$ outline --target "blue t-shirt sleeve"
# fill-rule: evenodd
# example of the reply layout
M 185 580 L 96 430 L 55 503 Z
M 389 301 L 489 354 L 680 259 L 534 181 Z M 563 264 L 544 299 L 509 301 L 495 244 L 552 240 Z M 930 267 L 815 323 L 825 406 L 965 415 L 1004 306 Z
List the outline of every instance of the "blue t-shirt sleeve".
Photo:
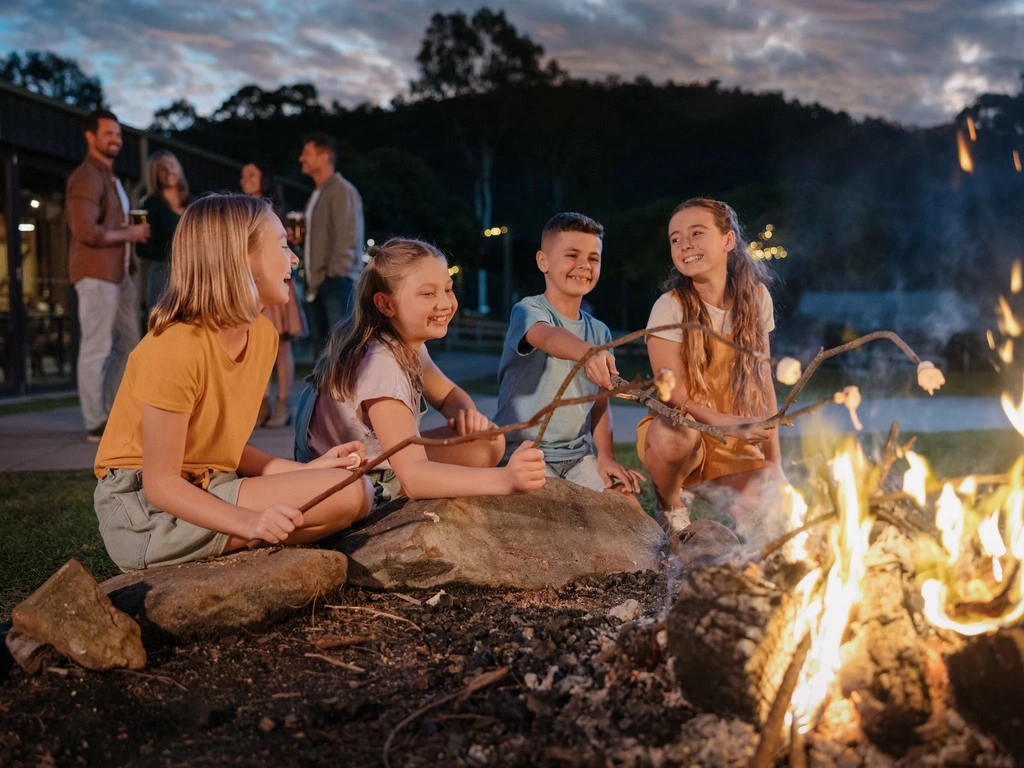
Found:
M 533 352 L 534 348 L 528 344 L 525 337 L 530 328 L 538 322 L 551 323 L 551 318 L 545 310 L 528 300 L 523 300 L 512 307 L 507 335 L 507 344 L 510 349 L 517 354 L 524 356 Z

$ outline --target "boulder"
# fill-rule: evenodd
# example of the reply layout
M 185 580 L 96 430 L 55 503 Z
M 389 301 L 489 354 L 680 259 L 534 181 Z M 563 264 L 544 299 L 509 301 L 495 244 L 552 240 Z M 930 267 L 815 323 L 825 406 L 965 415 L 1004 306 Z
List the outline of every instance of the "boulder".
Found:
M 121 575 L 104 582 L 102 586 L 114 604 L 138 620 L 148 640 L 174 642 L 202 638 L 213 638 L 232 633 L 239 629 L 263 625 L 288 615 L 318 597 L 332 593 L 346 582 L 347 564 L 345 556 L 336 551 L 290 547 L 267 548 L 245 551 L 210 560 L 148 569 Z
M 50 645 L 82 666 L 94 670 L 107 670 L 115 668 L 139 669 L 145 666 L 146 656 L 138 624 L 115 607 L 85 566 L 72 558 L 27 599 L 14 608 L 12 615 L 13 634 L 25 636 L 43 644 Z M 25 644 L 23 656 L 26 660 L 34 655 Z
M 684 570 L 702 567 L 719 562 L 738 551 L 741 546 L 740 539 L 727 527 L 715 521 L 704 519 L 694 521 L 679 532 L 675 538 L 670 540 L 672 551 Z
M 345 531 L 333 538 L 331 543 L 350 557 L 349 581 L 355 585 L 379 588 L 427 588 L 454 582 L 483 586 L 529 588 L 558 587 L 585 576 L 658 569 L 665 536 L 658 524 L 631 500 L 615 492 L 596 492 L 563 480 L 549 479 L 543 488 L 525 495 L 407 501 L 386 506 L 357 528 Z

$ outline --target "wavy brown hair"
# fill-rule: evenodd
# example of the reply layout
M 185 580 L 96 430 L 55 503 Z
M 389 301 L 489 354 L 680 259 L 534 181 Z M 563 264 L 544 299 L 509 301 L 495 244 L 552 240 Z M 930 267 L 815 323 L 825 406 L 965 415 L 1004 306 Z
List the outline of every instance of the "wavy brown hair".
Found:
M 727 258 L 726 296 L 732 299 L 733 341 L 745 349 L 766 352 L 764 326 L 761 315 L 760 293 L 772 280 L 772 275 L 763 264 L 752 259 L 746 252 L 746 245 L 736 212 L 727 203 L 705 198 L 693 198 L 681 204 L 672 213 L 670 218 L 687 208 L 699 208 L 710 212 L 717 228 L 724 235 L 731 231 L 735 234 L 735 243 Z M 735 415 L 752 416 L 769 415 L 769 380 L 764 373 L 764 363 L 749 355 L 736 353 L 729 382 Z M 681 351 L 690 399 L 711 406 L 711 395 L 706 375 L 713 353 L 711 338 L 700 330 L 684 329 Z M 684 321 L 711 327 L 710 316 L 691 279 L 673 268 L 671 277 L 662 286 L 662 291 L 672 291 L 680 301 Z
M 210 194 L 200 198 L 186 208 L 176 228 L 171 247 L 171 271 L 168 285 L 149 316 L 148 330 L 158 335 L 170 325 L 177 322 L 200 325 L 217 331 L 254 322 L 260 314 L 259 295 L 251 270 L 249 254 L 258 247 L 267 218 L 274 215 L 267 201 L 241 194 Z
M 356 291 L 353 322 L 346 324 L 338 324 L 330 333 L 325 350 L 316 363 L 311 379 L 312 386 L 319 393 L 340 400 L 352 397 L 356 388 L 356 375 L 370 342 L 374 340 L 389 349 L 404 372 L 409 376 L 415 390 L 422 391 L 422 369 L 418 353 L 407 345 L 395 329 L 392 321 L 377 308 L 373 298 L 378 292 L 393 296 L 413 265 L 424 258 L 436 258 L 448 264 L 445 255 L 432 245 L 416 239 L 392 238 L 383 244 L 369 249 L 370 260 L 363 269 Z

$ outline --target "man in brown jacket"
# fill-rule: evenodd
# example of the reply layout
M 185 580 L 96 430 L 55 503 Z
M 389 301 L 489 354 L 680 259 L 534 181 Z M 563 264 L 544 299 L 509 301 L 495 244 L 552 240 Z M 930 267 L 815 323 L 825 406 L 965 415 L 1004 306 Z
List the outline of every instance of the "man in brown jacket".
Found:
M 81 339 L 77 368 L 78 392 L 88 440 L 99 442 L 129 354 L 140 339 L 137 290 L 134 274 L 137 269 L 130 243 L 146 241 L 149 236 L 149 224 L 129 224 L 129 202 L 123 186 L 113 171 L 113 163 L 122 146 L 121 128 L 114 113 L 98 109 L 86 117 L 83 126 L 89 153 L 67 181 L 65 215 L 70 226 L 69 273 L 77 294 Z

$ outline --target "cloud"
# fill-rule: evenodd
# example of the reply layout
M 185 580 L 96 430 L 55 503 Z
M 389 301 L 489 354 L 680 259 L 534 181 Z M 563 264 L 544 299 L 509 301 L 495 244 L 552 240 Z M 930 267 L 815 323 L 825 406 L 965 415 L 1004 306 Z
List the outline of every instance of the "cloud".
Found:
M 877 115 L 904 122 L 925 125 L 946 121 L 983 91 L 1015 92 L 1024 61 L 1019 42 L 1024 32 L 1024 4 L 1018 0 L 725 0 L 508 0 L 498 4 L 521 31 L 530 35 L 575 76 L 593 78 L 646 76 L 657 82 L 715 79 L 750 90 L 770 90 L 860 115 Z M 154 110 L 185 95 L 205 114 L 243 85 L 254 82 L 268 89 L 292 82 L 314 82 L 326 103 L 384 103 L 405 90 L 417 73 L 415 57 L 431 14 L 460 8 L 471 14 L 484 0 L 449 2 L 438 0 L 353 0 L 329 5 L 318 0 L 207 1 L 189 0 L 28 0 L 20 4 L 0 4 L 0 49 L 44 49 L 77 59 L 84 70 L 101 78 L 108 100 L 128 124 L 146 125 Z

